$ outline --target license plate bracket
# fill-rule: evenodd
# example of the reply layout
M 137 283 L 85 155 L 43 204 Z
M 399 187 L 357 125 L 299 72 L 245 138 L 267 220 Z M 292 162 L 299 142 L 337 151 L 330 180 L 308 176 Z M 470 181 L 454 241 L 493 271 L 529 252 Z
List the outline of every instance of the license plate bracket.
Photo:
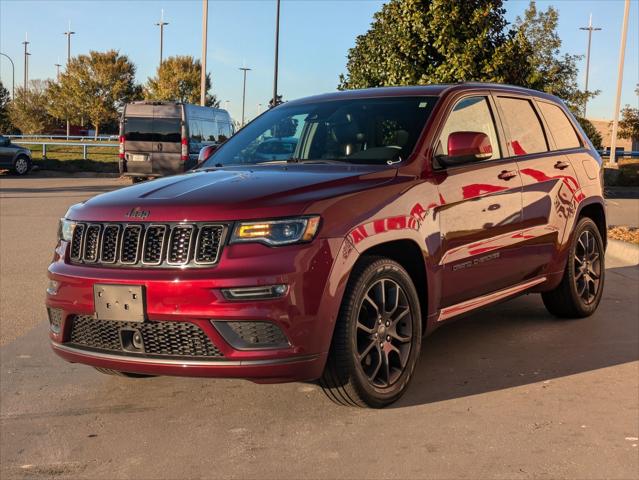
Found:
M 94 284 L 94 302 L 96 318 L 100 320 L 106 320 L 128 322 L 144 322 L 146 314 L 144 288 L 142 285 L 128 285 Z

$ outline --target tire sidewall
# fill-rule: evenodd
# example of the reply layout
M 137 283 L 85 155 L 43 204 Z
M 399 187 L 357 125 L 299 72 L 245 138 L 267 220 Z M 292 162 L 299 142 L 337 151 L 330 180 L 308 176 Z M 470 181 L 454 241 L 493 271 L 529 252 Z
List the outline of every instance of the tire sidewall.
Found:
M 391 260 L 380 260 L 369 266 L 359 277 L 354 286 L 354 290 L 351 300 L 353 304 L 350 309 L 350 319 L 348 317 L 349 351 L 352 373 L 357 388 L 363 396 L 367 397 L 372 405 L 378 402 L 380 407 L 397 399 L 404 392 L 413 376 L 414 370 L 420 355 L 421 339 L 421 314 L 419 298 L 409 275 L 400 265 Z M 392 386 L 385 388 L 379 388 L 372 385 L 364 373 L 358 360 L 356 327 L 359 309 L 368 290 L 374 283 L 383 278 L 388 278 L 398 283 L 405 292 L 411 310 L 412 328 L 411 349 L 407 364 L 399 379 Z
M 581 315 L 586 316 L 592 314 L 597 308 L 602 296 L 605 282 L 605 252 L 602 239 L 599 231 L 596 225 L 590 218 L 584 217 L 578 223 L 570 246 L 568 262 L 567 263 L 567 272 L 569 283 L 569 289 L 574 305 Z M 580 296 L 577 290 L 575 279 L 575 258 L 578 241 L 582 233 L 587 230 L 592 234 L 597 244 L 600 256 L 601 269 L 600 280 L 597 293 L 594 300 L 590 304 L 586 304 Z

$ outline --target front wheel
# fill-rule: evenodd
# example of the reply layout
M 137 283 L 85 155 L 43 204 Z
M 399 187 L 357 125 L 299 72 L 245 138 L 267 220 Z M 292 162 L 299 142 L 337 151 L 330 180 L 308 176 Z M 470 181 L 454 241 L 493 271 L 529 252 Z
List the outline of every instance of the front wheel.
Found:
M 21 175 L 26 175 L 29 171 L 31 167 L 31 162 L 29 158 L 23 155 L 21 155 L 15 159 L 13 167 L 13 171 L 18 175 L 23 176 Z
M 419 298 L 409 275 L 401 265 L 387 258 L 369 257 L 358 263 L 351 274 L 335 329 L 326 367 L 320 382 L 324 390 L 333 401 L 345 405 L 380 408 L 398 400 L 407 388 L 420 354 L 422 328 Z
M 584 217 L 577 224 L 569 250 L 568 259 L 561 283 L 554 290 L 542 293 L 542 298 L 545 306 L 550 313 L 561 318 L 581 318 L 593 315 L 601 299 L 604 285 L 605 271 L 605 262 L 603 242 L 601 235 L 596 225 L 590 218 Z

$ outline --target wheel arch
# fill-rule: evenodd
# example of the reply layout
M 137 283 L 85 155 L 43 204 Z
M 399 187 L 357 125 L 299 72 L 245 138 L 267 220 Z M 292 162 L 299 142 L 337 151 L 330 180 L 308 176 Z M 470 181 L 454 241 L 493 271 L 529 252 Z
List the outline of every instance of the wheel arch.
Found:
M 607 225 L 606 214 L 603 199 L 593 198 L 592 201 L 582 205 L 579 210 L 577 217 L 577 222 L 584 217 L 590 218 L 596 225 L 602 238 L 604 245 L 604 250 L 607 245 Z

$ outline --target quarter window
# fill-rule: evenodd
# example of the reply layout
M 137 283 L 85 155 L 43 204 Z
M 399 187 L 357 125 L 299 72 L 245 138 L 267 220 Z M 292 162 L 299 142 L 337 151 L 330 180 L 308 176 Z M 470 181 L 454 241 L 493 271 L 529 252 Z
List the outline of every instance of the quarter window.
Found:
M 500 159 L 500 150 L 493 119 L 486 97 L 481 96 L 465 98 L 459 101 L 452 110 L 440 135 L 437 150 L 437 155 L 448 155 L 448 138 L 451 133 L 458 132 L 480 132 L 486 134 L 490 141 L 492 147 L 493 153 L 490 159 Z
M 542 114 L 555 141 L 556 147 L 560 150 L 565 149 L 578 148 L 582 146 L 580 141 L 574 129 L 572 124 L 562 109 L 555 105 L 544 102 L 538 102 Z
M 509 133 L 508 143 L 511 153 L 516 156 L 538 153 L 547 151 L 548 149 L 542 127 L 540 121 L 533 108 L 529 100 L 504 97 L 499 97 L 498 101 L 503 115 L 504 125 Z

